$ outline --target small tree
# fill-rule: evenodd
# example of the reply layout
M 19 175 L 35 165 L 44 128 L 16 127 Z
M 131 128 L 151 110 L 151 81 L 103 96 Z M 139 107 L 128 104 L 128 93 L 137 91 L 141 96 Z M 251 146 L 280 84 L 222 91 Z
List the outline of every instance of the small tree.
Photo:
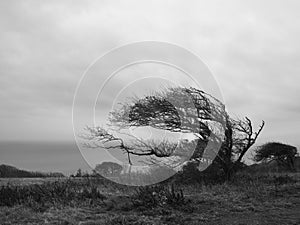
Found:
M 95 170 L 97 172 L 104 176 L 118 176 L 120 175 L 122 170 L 123 170 L 123 167 L 117 163 L 111 162 L 103 162 L 103 163 L 96 165 Z
M 82 177 L 82 170 L 80 169 L 78 169 L 76 173 L 75 177 Z
M 293 146 L 276 142 L 270 142 L 265 144 L 258 147 L 255 152 L 254 161 L 259 162 L 265 162 L 276 161 L 279 165 L 284 167 L 292 171 L 296 170 L 295 169 L 294 161 L 297 153 L 297 148 Z

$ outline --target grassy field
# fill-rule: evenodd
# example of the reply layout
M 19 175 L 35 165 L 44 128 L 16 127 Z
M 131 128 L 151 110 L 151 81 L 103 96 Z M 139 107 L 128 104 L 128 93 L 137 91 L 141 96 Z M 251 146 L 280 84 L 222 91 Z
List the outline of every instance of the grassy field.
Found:
M 270 174 L 251 176 L 247 174 L 241 174 L 229 183 L 210 185 L 193 184 L 189 185 L 169 184 L 140 188 L 123 186 L 101 179 L 69 179 L 51 180 L 31 179 L 1 180 L 0 201 L 0 224 L 77 224 L 94 225 L 98 224 L 119 225 L 182 224 L 192 225 L 207 224 L 215 225 L 230 224 L 264 224 L 269 225 L 300 224 L 300 217 L 299 213 L 300 205 L 300 174 L 285 175 L 279 174 Z

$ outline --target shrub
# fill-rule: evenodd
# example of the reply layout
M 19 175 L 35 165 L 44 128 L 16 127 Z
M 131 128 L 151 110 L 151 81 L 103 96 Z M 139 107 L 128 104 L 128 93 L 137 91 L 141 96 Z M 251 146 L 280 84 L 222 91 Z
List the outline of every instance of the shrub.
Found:
M 132 202 L 134 206 L 141 206 L 152 207 L 169 205 L 170 206 L 178 206 L 186 204 L 187 202 L 184 196 L 182 189 L 176 191 L 173 184 L 171 187 L 169 187 L 161 185 L 153 185 L 155 186 L 151 186 L 139 187 L 136 192 L 132 197 Z
M 279 185 L 292 183 L 296 183 L 297 181 L 293 178 L 287 175 L 283 176 L 274 177 L 274 182 Z

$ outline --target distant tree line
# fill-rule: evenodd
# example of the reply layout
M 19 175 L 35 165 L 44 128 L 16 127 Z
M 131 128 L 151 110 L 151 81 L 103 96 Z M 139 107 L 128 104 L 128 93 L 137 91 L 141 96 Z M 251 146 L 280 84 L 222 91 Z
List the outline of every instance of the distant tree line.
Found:
M 35 172 L 22 170 L 12 166 L 6 165 L 0 165 L 0 177 L 3 178 L 36 178 L 55 177 L 63 177 L 65 176 L 61 173 L 55 172 L 44 173 L 46 172 Z
M 72 174 L 69 176 L 73 178 L 78 177 L 76 178 L 83 177 L 115 177 L 120 175 L 123 169 L 123 166 L 118 164 L 119 163 L 111 162 L 102 162 L 101 164 L 97 164 L 95 167 L 92 171 L 92 173 L 84 172 L 79 168 L 76 172 L 75 174 Z

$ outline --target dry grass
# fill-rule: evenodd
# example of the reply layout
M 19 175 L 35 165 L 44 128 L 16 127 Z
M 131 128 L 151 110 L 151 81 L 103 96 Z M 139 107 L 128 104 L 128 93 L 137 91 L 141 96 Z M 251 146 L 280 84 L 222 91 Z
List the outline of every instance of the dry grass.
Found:
M 209 186 L 199 185 L 187 185 L 183 186 L 177 185 L 174 191 L 176 197 L 182 188 L 185 204 L 178 204 L 176 208 L 173 203 L 169 204 L 155 204 L 150 207 L 146 204 L 135 205 L 133 199 L 136 198 L 136 188 L 129 188 L 125 186 L 117 185 L 110 182 L 76 180 L 72 185 L 83 189 L 85 188 L 89 189 L 91 185 L 96 186 L 100 193 L 106 197 L 106 199 L 102 199 L 95 204 L 88 201 L 88 197 L 78 200 L 78 204 L 63 204 L 57 201 L 55 204 L 51 204 L 43 211 L 38 210 L 34 207 L 24 203 L 20 204 L 16 204 L 10 207 L 4 205 L 0 209 L 0 224 L 91 224 L 125 225 L 176 224 L 198 224 L 220 225 L 225 224 L 266 224 L 264 225 L 279 224 L 300 224 L 299 210 L 300 206 L 300 183 L 299 174 L 293 174 L 293 179 L 280 175 L 274 176 L 271 174 L 267 175 L 252 177 L 248 175 L 239 175 L 233 182 Z M 140 201 L 148 201 L 148 197 L 143 200 L 144 198 L 140 196 Z M 172 196 L 172 189 L 168 196 Z M 148 194 L 153 192 L 148 193 L 148 189 L 144 189 Z M 141 194 L 143 190 L 139 190 Z

